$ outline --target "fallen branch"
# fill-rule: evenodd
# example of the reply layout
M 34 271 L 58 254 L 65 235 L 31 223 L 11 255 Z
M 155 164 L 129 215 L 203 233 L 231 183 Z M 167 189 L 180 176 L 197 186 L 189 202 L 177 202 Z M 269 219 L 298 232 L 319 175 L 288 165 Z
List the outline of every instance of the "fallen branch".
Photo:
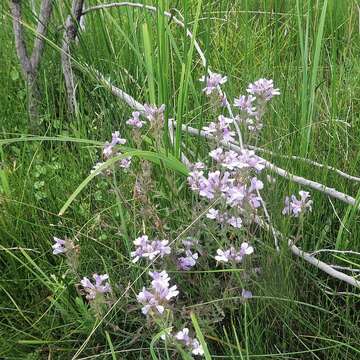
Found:
M 293 243 L 290 239 L 288 243 L 293 254 L 302 258 L 309 263 L 313 265 L 326 273 L 330 276 L 345 282 L 355 287 L 360 288 L 360 282 L 353 277 L 336 270 L 329 265 L 319 260 L 308 253 L 303 251 L 293 244 Z
M 279 157 L 287 159 L 302 161 L 320 168 L 324 168 L 328 170 L 336 172 L 338 174 L 343 177 L 353 181 L 360 182 L 360 177 L 357 177 L 346 173 L 334 167 L 327 165 L 322 164 L 317 162 L 310 159 L 305 158 L 293 155 L 286 155 L 275 153 L 269 150 L 259 147 L 251 145 L 247 145 L 248 149 L 254 150 L 258 152 L 262 152 L 268 154 L 272 156 Z

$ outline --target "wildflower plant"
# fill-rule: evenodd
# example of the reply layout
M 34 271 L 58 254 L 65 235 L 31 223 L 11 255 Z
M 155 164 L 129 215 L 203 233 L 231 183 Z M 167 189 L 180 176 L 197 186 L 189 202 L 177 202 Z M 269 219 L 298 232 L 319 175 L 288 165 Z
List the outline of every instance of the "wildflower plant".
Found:
M 242 286 L 238 292 L 240 302 L 250 301 L 253 296 L 249 288 L 254 270 L 246 271 L 255 250 L 254 243 L 256 239 L 253 229 L 258 229 L 266 220 L 266 210 L 262 194 L 265 185 L 262 180 L 265 163 L 254 151 L 242 146 L 239 151 L 230 150 L 227 145 L 241 141 L 241 137 L 244 133 L 250 140 L 254 134 L 258 136 L 264 125 L 264 117 L 268 104 L 272 98 L 280 94 L 279 89 L 275 88 L 272 80 L 260 79 L 250 84 L 247 89 L 247 95 L 241 95 L 232 102 L 237 115 L 232 112 L 231 105 L 221 87 L 227 82 L 227 77 L 216 73 L 200 78 L 204 85 L 203 92 L 213 106 L 212 120 L 202 128 L 204 135 L 208 137 L 212 146 L 204 162 L 198 161 L 187 165 L 189 170 L 187 180 L 188 188 L 195 194 L 196 202 L 194 209 L 203 213 L 201 221 L 210 225 L 217 240 L 217 245 L 209 241 L 201 246 L 197 237 L 180 238 L 175 241 L 167 240 L 163 233 L 163 228 L 156 224 L 163 224 L 150 200 L 149 195 L 156 187 L 152 179 L 152 167 L 148 161 L 140 159 L 141 171 L 135 172 L 134 198 L 141 205 L 139 208 L 143 216 L 155 220 L 151 233 L 162 231 L 162 240 L 155 236 L 151 239 L 145 232 L 133 240 L 129 257 L 134 265 L 145 263 L 151 270 L 147 273 L 152 282 L 147 286 L 143 286 L 136 296 L 136 301 L 142 314 L 147 318 L 150 323 L 163 329 L 177 327 L 179 331 L 166 333 L 164 339 L 170 343 L 182 346 L 193 355 L 203 355 L 204 352 L 198 340 L 190 334 L 189 328 L 185 327 L 182 318 L 178 317 L 180 304 L 186 299 L 186 293 L 182 293 L 180 287 L 171 280 L 168 271 L 173 270 L 191 273 L 194 268 L 199 267 L 200 259 L 205 256 L 204 264 L 212 264 L 223 267 L 243 267 Z M 143 142 L 142 131 L 153 136 L 153 144 L 157 150 L 161 149 L 165 116 L 165 105 L 158 106 L 145 104 L 142 111 L 134 111 L 125 124 L 131 129 L 136 147 L 140 148 Z M 92 279 L 85 277 L 80 282 L 84 296 L 99 315 L 112 291 L 107 274 L 102 275 L 94 274 Z M 297 217 L 301 214 L 311 210 L 312 202 L 308 193 L 300 191 L 300 201 L 294 195 L 286 198 L 283 214 Z M 121 147 L 128 143 L 117 131 L 112 134 L 111 141 L 106 142 L 102 151 L 103 160 L 106 161 L 121 154 Z M 104 173 L 113 176 L 115 171 L 132 171 L 132 157 L 124 157 Z M 71 244 L 57 238 L 54 248 L 54 253 L 61 254 L 71 250 Z M 267 177 L 266 184 L 273 184 L 275 179 Z M 93 168 L 96 173 L 103 163 L 99 163 Z M 231 116 L 223 114 L 225 108 Z

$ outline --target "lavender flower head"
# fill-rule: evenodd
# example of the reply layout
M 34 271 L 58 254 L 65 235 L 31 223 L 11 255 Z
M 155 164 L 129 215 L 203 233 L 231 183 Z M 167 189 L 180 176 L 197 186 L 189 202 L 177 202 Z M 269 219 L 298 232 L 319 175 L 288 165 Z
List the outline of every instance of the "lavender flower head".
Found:
M 152 105 L 145 104 L 144 106 L 145 114 L 146 117 L 149 121 L 151 123 L 155 121 L 163 123 L 165 106 L 163 103 L 158 109 L 156 106 Z
M 280 95 L 280 92 L 278 88 L 274 88 L 273 80 L 270 80 L 262 78 L 252 83 L 250 83 L 247 90 L 248 93 L 257 97 L 258 100 L 266 102 L 270 100 L 275 96 Z
M 312 210 L 312 200 L 310 200 L 310 196 L 309 192 L 303 191 L 299 191 L 300 199 L 298 200 L 295 195 L 291 195 L 289 198 L 288 195 L 285 199 L 285 206 L 281 213 L 284 215 L 288 215 L 294 217 L 299 217 L 300 215 L 301 214 Z
M 204 89 L 203 87 L 203 93 L 204 91 L 206 95 L 210 95 L 215 91 L 217 91 L 218 87 L 219 86 L 227 82 L 227 77 L 217 73 L 211 73 L 211 74 L 207 76 L 203 76 L 198 80 L 204 83 L 206 79 L 206 85 Z
M 110 284 L 106 281 L 109 277 L 108 274 L 100 275 L 96 274 L 93 274 L 93 278 L 95 281 L 95 283 L 93 283 L 86 277 L 83 278 L 80 282 L 86 294 L 86 299 L 90 300 L 94 300 L 99 294 L 104 295 L 102 294 L 110 293 L 112 290 Z
M 171 299 L 177 296 L 179 292 L 176 285 L 170 286 L 170 279 L 166 271 L 160 272 L 149 272 L 149 274 L 153 280 L 152 280 L 150 289 L 143 288 L 141 292 L 137 296 L 137 301 L 144 306 L 142 308 L 142 313 L 145 315 L 161 315 L 163 314 Z
M 135 128 L 141 128 L 144 124 L 144 122 L 140 120 L 140 112 L 136 111 L 134 112 L 132 112 L 132 118 L 126 121 L 126 124 L 130 125 L 128 126 L 133 126 Z
M 141 258 L 146 258 L 152 261 L 158 254 L 161 258 L 171 253 L 171 248 L 168 246 L 169 242 L 168 240 L 159 240 L 149 241 L 147 234 L 140 237 L 134 240 L 134 245 L 136 246 L 136 250 L 133 252 L 131 252 L 131 257 L 133 257 L 132 261 L 133 263 L 137 262 Z

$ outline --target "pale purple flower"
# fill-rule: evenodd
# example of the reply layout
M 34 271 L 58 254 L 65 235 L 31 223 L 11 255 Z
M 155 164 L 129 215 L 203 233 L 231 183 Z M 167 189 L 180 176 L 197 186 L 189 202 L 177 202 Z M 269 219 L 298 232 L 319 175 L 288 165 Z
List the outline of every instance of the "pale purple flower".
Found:
M 53 254 L 56 255 L 64 253 L 65 253 L 72 250 L 76 248 L 72 240 L 67 238 L 63 239 L 57 238 L 58 237 L 53 237 L 53 239 L 55 243 L 53 246 L 52 244 Z
M 143 305 L 142 309 L 142 313 L 146 315 L 148 314 L 153 315 L 162 315 L 166 307 L 171 299 L 177 296 L 179 292 L 176 285 L 169 287 L 171 285 L 169 283 L 170 279 L 166 271 L 160 272 L 149 272 L 149 274 L 153 280 L 152 280 L 150 289 L 143 288 L 141 292 L 137 296 L 137 301 Z
M 140 112 L 136 111 L 134 112 L 132 112 L 132 118 L 126 121 L 126 125 L 127 124 L 136 128 L 141 128 L 144 124 L 144 122 L 140 120 Z
M 232 207 L 236 207 L 235 206 L 241 207 L 245 198 L 247 195 L 246 187 L 243 185 L 236 185 L 229 188 L 226 194 L 226 203 Z
M 252 83 L 250 83 L 247 90 L 248 93 L 254 95 L 259 99 L 263 101 L 268 101 L 273 97 L 281 94 L 278 88 L 274 88 L 273 81 L 274 80 L 269 80 L 262 78 Z
M 204 126 L 202 129 L 205 133 L 205 134 L 210 136 L 214 136 L 219 140 L 223 140 L 229 142 L 235 141 L 234 140 L 235 132 L 231 130 L 229 126 L 232 122 L 233 124 L 233 119 L 225 117 L 226 116 L 220 115 L 218 116 L 218 120 L 216 123 L 214 122 L 209 123 L 208 126 Z
M 232 216 L 226 220 L 227 223 L 232 226 L 236 228 L 241 228 L 242 226 L 242 219 L 238 217 Z
M 240 247 L 240 249 L 239 253 L 241 256 L 250 255 L 254 252 L 254 248 L 247 243 L 248 242 L 243 242 Z
M 248 96 L 242 95 L 238 98 L 235 98 L 234 101 L 234 106 L 238 108 L 243 112 L 250 115 L 254 115 L 256 109 L 253 103 L 256 99 L 257 98 L 251 95 Z
M 247 167 L 252 168 L 259 172 L 263 170 L 265 166 L 264 160 L 257 156 L 254 151 L 245 149 L 241 149 L 241 156 L 240 154 L 239 159 L 240 163 L 241 161 L 242 167 Z
M 252 292 L 244 289 L 242 289 L 242 295 L 241 295 L 244 300 L 251 299 L 253 296 Z
M 178 258 L 178 262 L 177 264 L 179 269 L 182 270 L 187 271 L 191 268 L 195 266 L 198 259 L 198 253 L 194 253 L 190 250 L 186 250 L 185 253 L 186 256 Z
M 100 275 L 96 274 L 93 274 L 93 278 L 95 281 L 95 283 L 93 283 L 86 277 L 83 278 L 80 282 L 83 288 L 87 295 L 86 294 L 86 299 L 90 300 L 94 300 L 98 294 L 103 294 L 110 293 L 112 290 L 110 284 L 106 281 L 109 277 L 108 274 Z
M 227 213 L 221 213 L 217 210 L 213 208 L 211 208 L 206 215 L 207 218 L 215 220 L 221 224 L 226 223 L 236 228 L 240 228 L 242 225 L 242 219 L 238 217 L 232 216 L 231 216 Z
M 294 217 L 299 217 L 300 215 L 301 214 L 312 210 L 312 200 L 310 200 L 310 196 L 309 192 L 303 191 L 299 191 L 300 199 L 298 200 L 295 195 L 291 195 L 290 197 L 286 197 L 285 200 L 285 206 L 282 212 L 283 215 L 288 215 Z
M 189 336 L 189 329 L 187 328 L 183 328 L 183 329 L 175 334 L 174 338 L 185 345 L 185 346 L 191 350 L 192 354 L 197 355 L 203 355 L 204 353 L 203 349 L 201 345 L 197 339 Z
M 120 138 L 120 134 L 119 131 L 114 131 L 116 132 L 112 133 L 112 141 L 110 142 L 106 142 L 104 146 L 103 153 L 103 154 L 106 159 L 111 157 L 114 153 L 114 147 L 119 144 L 122 145 L 126 143 L 126 139 L 124 139 Z
M 208 177 L 201 185 L 199 188 L 200 189 L 199 193 L 200 195 L 209 199 L 213 199 L 217 195 L 227 192 L 232 184 L 233 180 L 229 178 L 231 173 L 225 172 L 222 174 L 219 170 L 214 172 L 209 172 Z
M 133 257 L 132 261 L 133 263 L 137 262 L 140 258 L 146 258 L 152 261 L 158 254 L 161 258 L 171 253 L 171 248 L 167 245 L 169 244 L 168 240 L 159 240 L 149 241 L 147 234 L 135 239 L 133 243 L 136 247 L 135 251 L 131 253 L 131 257 Z
M 212 73 L 206 76 L 202 76 L 199 80 L 202 82 L 206 81 L 206 85 L 204 89 L 203 87 L 203 93 L 204 91 L 206 95 L 211 95 L 214 91 L 218 91 L 218 86 L 222 85 L 222 84 L 226 83 L 227 79 L 226 75 L 224 77 L 220 74 L 214 73 Z
M 120 160 L 119 165 L 122 168 L 127 169 L 131 166 L 131 162 L 132 158 L 130 156 L 125 158 L 124 158 Z
M 202 170 L 205 169 L 205 164 L 202 162 L 197 162 L 195 163 L 190 165 L 189 168 L 190 170 L 194 171 L 198 170 Z
M 244 257 L 253 253 L 255 249 L 246 242 L 244 242 L 243 244 L 242 242 L 240 249 L 238 250 L 233 247 L 228 248 L 230 249 L 224 250 L 218 249 L 217 251 L 217 255 L 215 256 L 215 260 L 219 262 L 226 262 L 224 263 L 230 262 L 239 263 L 243 261 Z
M 201 191 L 199 190 L 205 187 L 206 187 L 206 183 L 207 181 L 203 174 L 203 171 L 193 170 L 195 171 L 190 172 L 188 177 L 187 179 L 190 186 L 191 190 L 196 191 Z
M 156 121 L 160 121 L 161 123 L 164 119 L 164 114 L 165 106 L 163 103 L 158 109 L 156 106 L 152 105 L 145 104 L 144 107 L 145 115 L 147 119 L 148 119 L 150 123 Z
M 56 243 L 52 246 L 53 250 L 53 254 L 56 255 L 63 253 L 65 253 L 67 250 L 65 246 L 65 240 L 57 238 L 58 237 L 53 237 L 53 239 L 55 242 Z

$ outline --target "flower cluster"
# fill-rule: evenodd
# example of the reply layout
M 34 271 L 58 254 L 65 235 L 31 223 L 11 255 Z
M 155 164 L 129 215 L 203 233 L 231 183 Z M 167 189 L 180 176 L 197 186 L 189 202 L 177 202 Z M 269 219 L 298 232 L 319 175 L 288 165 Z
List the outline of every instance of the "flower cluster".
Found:
M 285 199 L 285 206 L 282 212 L 283 215 L 288 215 L 294 217 L 299 217 L 300 215 L 301 214 L 312 210 L 312 200 L 310 200 L 310 196 L 309 192 L 303 191 L 299 191 L 300 199 L 297 199 L 295 195 L 291 195 L 289 198 L 288 195 Z
M 218 249 L 215 258 L 218 262 L 226 262 L 224 263 L 231 262 L 238 263 L 242 262 L 245 257 L 245 256 L 250 255 L 254 252 L 254 248 L 247 243 L 248 242 L 243 242 L 241 245 L 239 250 L 238 250 L 233 247 L 228 248 L 230 249 L 224 250 Z
M 204 81 L 206 85 L 203 89 L 203 91 L 206 95 L 210 95 L 213 93 L 218 91 L 219 86 L 227 82 L 227 77 L 217 73 L 212 73 L 207 76 L 203 76 L 198 80 L 204 83 Z
M 153 279 L 151 283 L 151 287 L 147 290 L 144 286 L 142 290 L 137 296 L 137 301 L 143 305 L 142 310 L 143 315 L 150 315 L 154 316 L 163 314 L 171 299 L 177 296 L 179 292 L 176 285 L 170 287 L 169 283 L 170 279 L 166 271 L 160 272 L 149 272 L 150 277 Z
M 83 278 L 80 283 L 83 288 L 83 289 L 86 294 L 86 299 L 91 300 L 97 299 L 96 298 L 96 297 L 107 293 L 111 293 L 112 290 L 110 284 L 106 281 L 109 277 L 108 274 L 100 275 L 96 274 L 93 274 L 93 278 L 95 281 L 95 283 L 92 283 L 87 277 L 83 277 Z
M 242 95 L 238 98 L 234 98 L 234 106 L 239 110 L 239 114 L 236 116 L 236 120 L 240 123 L 242 123 L 246 126 L 249 131 L 255 133 L 260 131 L 263 127 L 262 118 L 265 112 L 266 103 L 271 100 L 275 96 L 280 95 L 279 89 L 274 88 L 273 80 L 260 79 L 252 83 L 250 83 L 247 89 L 248 95 Z
M 147 258 L 152 261 L 158 254 L 161 258 L 162 257 L 171 253 L 171 248 L 168 246 L 169 242 L 168 240 L 159 240 L 149 241 L 147 234 L 140 237 L 134 240 L 134 245 L 136 246 L 136 250 L 131 253 L 132 261 L 133 263 L 137 262 L 141 258 Z
M 227 77 L 217 73 L 211 73 L 207 76 L 203 76 L 198 80 L 205 84 L 203 91 L 210 99 L 216 107 L 220 104 L 223 108 L 229 105 L 227 99 L 226 94 L 221 91 L 221 86 L 227 82 Z

